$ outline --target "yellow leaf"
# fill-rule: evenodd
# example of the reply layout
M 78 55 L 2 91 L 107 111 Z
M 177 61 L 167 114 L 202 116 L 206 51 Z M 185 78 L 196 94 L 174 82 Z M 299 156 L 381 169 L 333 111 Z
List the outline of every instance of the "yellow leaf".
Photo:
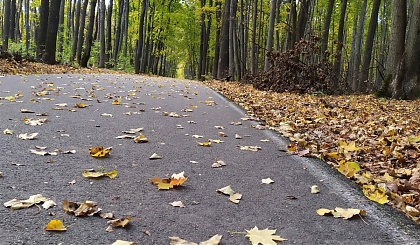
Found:
M 363 185 L 363 192 L 366 197 L 371 200 L 381 204 L 384 204 L 389 202 L 386 192 L 383 188 L 375 186 L 376 185 Z
M 360 170 L 360 166 L 357 163 L 353 162 L 346 162 L 342 161 L 342 163 L 341 161 L 337 170 L 344 175 L 349 178 L 351 178 Z
M 131 219 L 130 217 L 125 217 L 127 218 L 121 218 L 113 220 L 108 221 L 107 223 L 114 227 L 124 227 L 128 225 Z
M 75 106 L 79 108 L 84 108 L 88 106 L 82 103 L 76 103 L 76 105 Z
M 146 137 L 142 134 L 141 134 L 135 138 L 134 141 L 137 143 L 144 143 L 148 142 L 148 138 Z
M 64 225 L 61 220 L 51 220 L 44 229 L 48 231 L 66 231 L 66 227 Z
M 355 142 L 356 141 L 353 141 L 347 144 L 346 142 L 339 140 L 341 141 L 338 141 L 339 146 L 346 151 L 350 152 L 355 151 L 357 151 L 361 149 L 362 148 L 356 147 Z
M 326 214 L 333 214 L 331 213 L 335 211 L 333 210 L 323 208 L 319 208 L 321 209 L 316 210 L 317 214 L 321 216 L 324 216 Z
M 205 147 L 210 147 L 211 145 L 211 141 L 203 142 L 198 142 L 197 140 L 197 145 Z
M 118 174 L 119 173 L 115 170 L 114 170 L 107 172 L 95 172 L 91 170 L 84 170 L 82 173 L 83 177 L 90 178 L 107 177 L 111 178 L 111 179 L 115 178 Z
M 120 105 L 121 103 L 121 99 L 120 98 L 115 100 L 112 102 L 112 105 Z
M 351 218 L 355 215 L 359 215 L 361 214 L 366 215 L 366 211 L 362 209 L 357 209 L 349 208 L 347 209 L 336 207 L 335 210 L 325 209 L 326 208 L 321 208 L 316 211 L 318 215 L 323 216 L 327 214 L 333 215 L 336 218 L 350 219 Z
M 219 244 L 222 237 L 222 235 L 220 235 L 216 234 L 208 240 L 199 243 L 199 244 L 182 239 L 179 237 L 169 237 L 170 241 L 170 245 L 217 245 Z
M 259 230 L 256 226 L 250 230 L 245 230 L 247 234 L 246 235 L 245 237 L 249 238 L 250 242 L 254 245 L 262 244 L 265 245 L 277 245 L 277 242 L 286 241 L 287 239 L 282 238 L 278 235 L 274 235 L 276 232 L 276 230 L 270 230 L 267 228 L 263 230 Z
M 106 157 L 108 156 L 112 149 L 112 147 L 104 148 L 102 147 L 104 146 L 99 146 L 95 147 L 92 147 L 88 150 L 90 150 L 90 154 L 91 156 L 99 158 Z

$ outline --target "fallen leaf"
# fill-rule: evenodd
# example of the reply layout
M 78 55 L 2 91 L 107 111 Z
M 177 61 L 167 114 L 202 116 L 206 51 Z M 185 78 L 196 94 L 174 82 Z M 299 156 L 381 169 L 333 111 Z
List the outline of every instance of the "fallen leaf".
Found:
M 212 143 L 219 143 L 217 144 L 221 143 L 223 143 L 225 142 L 221 140 L 217 140 L 209 139 L 209 142 Z
M 57 205 L 53 200 L 49 200 L 45 201 L 42 205 L 43 208 L 46 209 L 50 209 L 48 208 L 53 207 Z
M 25 124 L 33 126 L 36 126 L 41 125 L 48 121 L 48 118 L 33 118 L 27 119 L 29 118 L 24 118 L 23 120 Z
M 169 237 L 170 241 L 170 245 L 219 245 L 222 235 L 220 235 L 216 234 L 208 240 L 206 241 L 200 242 L 199 244 L 182 239 L 179 237 Z
M 226 133 L 222 132 L 218 132 L 218 136 L 221 137 L 227 137 Z
M 337 170 L 348 178 L 351 178 L 361 169 L 359 165 L 355 162 L 347 162 L 343 160 L 344 161 L 341 161 Z
M 198 142 L 197 140 L 197 145 L 205 147 L 210 147 L 211 146 L 211 142 L 210 141 L 204 142 Z
M 64 225 L 61 220 L 51 220 L 46 226 L 44 229 L 47 231 L 66 231 L 66 227 Z
M 39 134 L 37 133 L 29 133 L 31 134 L 25 133 L 21 133 L 23 134 L 19 134 L 18 137 L 19 138 L 25 140 L 31 140 L 35 139 L 35 137 Z
M 178 174 L 173 174 L 171 178 L 164 178 L 162 179 L 158 177 L 153 177 L 155 178 L 150 179 L 150 182 L 157 185 L 159 190 L 168 190 L 173 188 L 177 186 L 182 186 L 182 184 L 189 178 L 185 177 L 184 176 L 184 171 Z
M 337 218 L 349 219 L 356 215 L 366 215 L 366 211 L 362 209 L 357 209 L 349 208 L 347 209 L 336 207 L 335 210 L 325 209 L 326 208 L 321 208 L 316 211 L 318 215 L 323 216 L 327 214 L 330 214 Z
M 193 138 L 203 138 L 203 136 L 199 135 L 192 135 Z
M 76 103 L 75 107 L 80 108 L 85 108 L 89 106 L 82 103 Z
M 312 194 L 316 194 L 320 192 L 319 187 L 317 185 L 313 185 L 312 187 L 311 185 L 311 192 Z
M 107 223 L 111 225 L 113 227 L 126 227 L 130 222 L 131 218 L 129 217 L 124 217 L 126 218 L 122 218 L 111 220 L 110 219 Z
M 183 208 L 186 206 L 181 202 L 183 201 L 175 201 L 169 204 L 175 207 L 179 207 Z
M 149 158 L 150 160 L 161 159 L 162 157 L 157 154 L 158 153 L 153 153 Z
M 242 139 L 242 136 L 238 135 L 240 134 L 235 134 L 235 139 Z
M 252 151 L 257 152 L 255 151 L 261 150 L 261 147 L 257 146 L 239 146 L 240 150 L 245 150 Z
M 242 198 L 242 194 L 236 193 L 235 193 L 229 197 L 229 200 L 234 203 L 237 204 L 239 203 L 241 198 Z
M 23 113 L 34 113 L 36 112 L 26 109 L 21 109 L 20 112 Z
M 383 188 L 375 186 L 376 185 L 363 185 L 363 192 L 366 197 L 370 200 L 374 201 L 381 204 L 384 204 L 389 202 L 386 192 Z
M 218 168 L 224 166 L 226 166 L 226 163 L 224 161 L 218 160 L 216 158 L 216 162 L 212 164 L 212 168 Z
M 12 135 L 13 134 L 13 130 L 9 129 L 6 129 L 2 132 L 5 134 Z
M 43 155 L 41 156 L 52 155 L 56 155 L 59 153 L 55 152 L 39 151 L 31 149 L 30 148 L 30 152 L 37 155 Z
M 144 143 L 148 142 L 148 138 L 146 137 L 142 134 L 141 134 L 134 139 L 135 143 Z
M 122 131 L 122 133 L 129 134 L 136 134 L 144 129 L 145 128 L 133 128 L 135 129 L 131 129 L 126 131 Z
M 9 201 L 4 203 L 5 208 L 6 207 L 10 207 L 12 209 L 16 210 L 30 207 L 35 204 L 36 204 L 50 200 L 46 198 L 41 194 L 37 194 L 29 197 L 28 199 L 24 200 L 13 199 Z
M 101 211 L 101 209 L 97 207 L 98 203 L 94 201 L 87 200 L 82 203 L 72 202 L 71 202 L 66 199 L 64 199 L 63 205 L 63 209 L 67 212 L 75 215 L 76 216 L 87 216 L 85 215 L 92 216 Z
M 265 178 L 267 179 L 262 179 L 262 184 L 270 184 L 275 182 L 270 178 Z
M 122 101 L 121 98 L 119 98 L 117 99 L 113 101 L 112 100 L 112 105 L 120 105 Z
M 102 115 L 100 116 L 113 117 L 113 115 L 108 113 L 103 113 L 99 115 Z
M 108 172 L 104 172 L 102 171 L 96 172 L 93 170 L 84 170 L 82 173 L 83 177 L 88 178 L 108 177 L 112 179 L 116 177 L 118 174 L 117 170 L 113 170 Z
M 135 242 L 121 240 L 117 240 L 113 243 L 111 244 L 114 245 L 137 245 L 137 243 Z
M 247 234 L 246 235 L 245 237 L 249 238 L 249 239 L 252 244 L 253 245 L 257 245 L 261 243 L 263 245 L 276 245 L 278 240 L 278 242 L 286 241 L 287 239 L 282 238 L 278 235 L 274 235 L 276 232 L 276 230 L 270 230 L 267 228 L 263 230 L 259 230 L 256 225 L 255 227 L 250 230 L 245 230 Z
M 103 148 L 103 146 L 95 146 L 97 147 L 93 147 L 89 148 L 90 154 L 92 156 L 97 158 L 101 158 L 109 156 L 110 153 L 113 147 Z

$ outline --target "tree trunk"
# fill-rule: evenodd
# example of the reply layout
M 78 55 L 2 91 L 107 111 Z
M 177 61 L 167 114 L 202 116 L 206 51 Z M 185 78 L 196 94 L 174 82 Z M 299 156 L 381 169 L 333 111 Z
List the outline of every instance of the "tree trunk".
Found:
M 359 92 L 365 92 L 366 85 L 369 75 L 371 58 L 372 56 L 372 52 L 375 34 L 377 28 L 378 20 L 379 7 L 380 7 L 381 0 L 374 0 L 373 6 L 372 9 L 371 17 L 369 25 L 368 32 L 365 45 L 365 49 L 363 55 L 362 69 L 359 84 L 360 82 L 359 88 Z
M 230 4 L 231 0 L 225 0 L 224 6 L 224 10 L 222 22 L 222 26 L 220 40 L 220 49 L 218 65 L 218 71 L 217 78 L 220 79 L 226 78 L 228 76 L 229 68 L 229 26 L 230 8 Z
M 400 85 L 394 84 L 391 86 L 389 86 L 396 76 L 398 65 L 404 52 L 404 48 L 406 33 L 407 21 L 407 0 L 392 0 L 391 25 L 391 31 L 389 45 L 389 50 L 387 59 L 385 79 L 382 87 L 379 92 L 379 95 L 387 95 L 391 96 L 393 91 L 400 89 Z
M 7 51 L 8 49 L 9 36 L 10 22 L 11 15 L 10 10 L 10 0 L 4 0 L 4 20 L 3 24 L 2 43 L 2 51 Z
M 77 1 L 74 5 L 75 11 L 72 12 L 75 12 L 75 25 L 73 31 L 73 35 L 72 40 L 73 38 L 72 46 L 72 50 L 71 61 L 75 61 L 74 60 L 76 57 L 77 50 L 78 44 L 78 39 L 80 24 L 80 20 L 81 4 L 81 0 L 74 0 Z
M 296 32 L 296 41 L 299 41 L 304 37 L 307 23 L 309 16 L 309 10 L 310 0 L 301 0 L 299 13 L 298 18 L 298 22 Z
M 77 44 L 77 48 L 76 59 L 77 63 L 81 64 L 81 59 L 83 46 L 84 36 L 85 24 L 86 14 L 87 10 L 88 0 L 84 0 L 83 6 L 81 10 L 80 17 L 79 17 L 81 21 L 79 27 L 78 39 Z
M 393 98 L 412 99 L 416 99 L 420 97 L 420 27 L 420 0 L 416 0 L 413 6 L 413 11 L 410 18 L 405 46 L 405 51 L 401 58 L 399 69 L 395 78 L 392 82 L 394 86 L 393 87 Z
M 29 0 L 25 0 L 25 29 L 26 35 L 25 39 L 26 47 L 26 55 L 29 55 L 30 39 L 30 28 L 29 11 L 30 13 L 29 6 Z
M 125 0 L 119 0 L 118 5 L 118 17 L 117 21 L 115 34 L 114 49 L 113 57 L 114 61 L 114 65 L 116 66 L 117 58 L 118 60 L 118 55 L 120 51 L 121 44 L 122 26 L 122 21 L 124 8 L 124 4 Z
M 105 66 L 105 59 L 106 61 L 105 54 L 105 10 L 106 6 L 105 4 L 105 0 L 99 0 L 99 19 L 98 23 L 99 27 L 99 38 L 100 44 L 99 63 L 99 68 L 104 68 Z
M 112 24 L 113 0 L 109 0 L 108 10 L 107 14 L 106 33 L 106 62 L 108 62 L 110 58 L 110 56 L 112 52 Z
M 236 37 L 236 28 L 235 30 L 236 20 L 237 0 L 230 0 L 230 3 L 229 16 L 230 14 L 229 21 L 229 69 L 228 76 L 232 78 L 233 80 L 235 77 L 235 73 L 237 72 L 235 64 L 237 64 L 235 57 L 236 49 L 235 41 Z
M 347 0 L 342 0 L 341 3 L 341 8 L 339 25 L 337 43 L 336 55 L 333 70 L 335 74 L 339 75 L 340 73 L 341 63 L 342 53 L 344 38 L 344 28 L 347 5 Z M 337 85 L 339 84 L 334 84 Z
M 361 57 L 362 48 L 362 44 L 364 29 L 364 25 L 365 21 L 367 4 L 367 0 L 364 0 L 363 3 L 361 10 L 360 18 L 356 40 L 355 50 L 356 52 L 354 59 L 354 61 L 353 74 L 352 81 L 353 79 L 352 86 L 352 90 L 355 92 L 360 91 L 359 82 L 359 78 L 360 74 L 359 73 L 360 69 Z
M 137 43 L 137 47 L 135 61 L 134 66 L 136 75 L 140 73 L 140 67 L 142 56 L 144 49 L 144 39 L 145 21 L 146 13 L 148 2 L 147 0 L 142 0 L 141 10 L 139 24 L 139 34 Z
M 81 67 L 87 67 L 88 65 L 88 61 L 90 57 L 91 47 L 93 43 L 93 32 L 95 20 L 95 11 L 97 0 L 91 0 L 89 16 L 89 24 L 86 38 L 85 43 L 85 50 L 83 54 L 83 56 L 80 63 Z
M 38 32 L 37 53 L 37 58 L 41 60 L 42 60 L 42 56 L 44 55 L 46 42 L 47 30 L 48 26 L 49 10 L 49 0 L 41 0 L 40 13 L 40 24 L 38 28 Z M 6 0 L 9 1 L 11 0 Z
M 274 29 L 276 10 L 276 6 L 277 0 L 271 0 L 270 11 L 269 21 L 268 34 L 266 46 L 266 52 L 268 52 L 272 51 L 274 38 Z M 271 66 L 270 61 L 267 55 L 265 55 L 265 61 L 264 70 L 268 70 L 270 67 Z
M 56 62 L 55 55 L 56 57 L 56 49 L 57 35 L 59 23 L 59 18 L 61 1 L 56 0 L 56 1 L 52 0 L 51 3 L 49 10 L 48 22 L 48 26 L 46 36 L 45 49 L 45 53 L 43 59 L 44 62 L 48 64 L 55 64 Z
M 60 57 L 61 60 L 62 56 L 63 48 L 64 32 L 64 14 L 65 0 L 61 0 L 60 8 L 59 13 L 59 33 L 58 50 Z
M 16 7 L 16 0 L 11 0 L 10 11 L 10 20 L 9 37 L 13 40 L 11 41 L 16 42 L 16 35 L 15 37 L 16 29 L 16 16 L 17 12 Z
M 218 65 L 220 53 L 220 49 L 221 37 L 220 32 L 221 34 L 221 28 L 219 27 L 219 23 L 221 23 L 221 2 L 220 0 L 216 0 L 215 4 L 216 12 L 216 36 L 215 41 L 216 39 L 214 58 L 213 63 L 213 73 L 212 71 L 213 78 L 218 78 Z
M 254 74 L 257 72 L 257 45 L 256 41 L 257 25 L 257 13 L 258 0 L 253 0 L 253 6 L 252 19 L 251 42 L 251 56 L 250 63 L 251 73 Z
M 334 8 L 334 0 L 329 0 L 328 3 L 327 12 L 325 17 L 323 30 L 322 35 L 321 51 L 321 55 L 323 55 L 327 50 L 328 46 L 329 32 L 331 20 L 332 13 Z

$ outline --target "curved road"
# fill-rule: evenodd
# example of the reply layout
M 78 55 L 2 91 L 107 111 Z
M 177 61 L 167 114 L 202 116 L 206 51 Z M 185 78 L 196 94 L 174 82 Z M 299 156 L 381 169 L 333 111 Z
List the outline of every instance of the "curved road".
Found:
M 207 87 L 192 81 L 125 75 L 73 75 L 8 76 L 0 78 L 0 113 L 0 173 L 0 200 L 2 204 L 13 199 L 24 200 L 37 193 L 56 202 L 57 206 L 46 210 L 39 204 L 26 209 L 14 210 L 0 205 L 0 244 L 111 244 L 117 240 L 135 241 L 139 244 L 169 244 L 169 236 L 177 236 L 197 244 L 217 234 L 223 235 L 220 244 L 229 245 L 251 244 L 242 232 L 256 226 L 260 229 L 277 229 L 276 234 L 288 240 L 280 244 L 418 244 L 419 229 L 416 224 L 388 206 L 367 201 L 358 188 L 324 163 L 314 160 L 291 155 L 281 150 L 287 145 L 286 141 L 271 131 L 253 128 L 258 122 L 241 120 L 246 116 L 242 110 Z M 130 225 L 123 227 L 115 227 L 113 232 L 106 231 L 108 222 L 97 215 L 90 217 L 76 217 L 63 211 L 63 199 L 75 202 L 96 201 L 103 212 L 112 212 L 116 218 L 131 217 Z M 316 209 L 334 207 L 366 209 L 365 217 L 346 220 L 316 214 Z M 169 190 L 160 190 L 148 180 L 156 176 L 167 177 L 183 171 L 188 179 L 182 186 Z M 117 178 L 88 179 L 81 175 L 84 169 L 118 170 Z M 118 139 L 126 130 L 143 128 L 142 134 L 150 140 L 146 143 L 136 143 L 131 139 Z M 228 196 L 217 193 L 216 190 L 229 185 L 243 196 L 238 205 L 229 201 Z M 113 147 L 108 158 L 96 158 L 89 156 L 89 147 L 98 146 Z M 66 232 L 45 232 L 44 228 L 51 219 L 61 219 L 67 228 Z M 30 152 L 38 146 L 47 147 L 44 151 L 62 150 L 55 155 L 37 155 Z M 43 125 L 33 126 L 23 123 L 25 118 L 49 118 Z M 24 140 L 17 137 L 22 133 L 38 133 L 34 140 Z M 225 141 L 206 147 L 196 145 L 209 139 Z M 220 168 L 211 168 L 216 158 L 227 164 Z M 240 146 L 257 146 L 262 148 L 257 151 L 241 150 Z M 311 194 L 311 185 L 318 185 L 321 193 Z M 182 201 L 184 208 L 170 206 L 173 201 Z M 275 183 L 261 185 L 261 179 L 271 178 Z M 149 160 L 153 153 L 160 155 L 161 159 Z M 3 134 L 5 129 L 13 130 L 13 135 Z M 75 108 L 76 103 L 83 103 L 86 108 Z M 118 106 L 111 103 L 118 98 L 122 100 Z M 75 150 L 75 154 L 62 154 L 68 150 Z M 20 109 L 26 109 L 34 113 L 22 113 Z M 36 116 L 45 112 L 48 116 Z M 242 121 L 242 125 L 230 124 Z M 237 133 L 243 139 L 235 139 Z M 228 137 L 220 137 L 222 132 Z

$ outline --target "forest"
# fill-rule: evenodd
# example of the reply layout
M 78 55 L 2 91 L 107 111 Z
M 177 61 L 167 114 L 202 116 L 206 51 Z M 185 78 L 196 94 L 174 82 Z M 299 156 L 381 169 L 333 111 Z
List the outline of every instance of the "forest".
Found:
M 2 38 L 1 57 L 18 60 L 22 59 L 50 64 L 57 63 L 81 67 L 99 67 L 145 74 L 201 80 L 217 79 L 242 81 L 266 90 L 332 94 L 369 93 L 400 99 L 414 99 L 420 96 L 420 67 L 420 0 L 363 0 L 359 1 L 309 0 L 178 0 L 114 0 L 0 0 L 1 14 L 0 18 Z

